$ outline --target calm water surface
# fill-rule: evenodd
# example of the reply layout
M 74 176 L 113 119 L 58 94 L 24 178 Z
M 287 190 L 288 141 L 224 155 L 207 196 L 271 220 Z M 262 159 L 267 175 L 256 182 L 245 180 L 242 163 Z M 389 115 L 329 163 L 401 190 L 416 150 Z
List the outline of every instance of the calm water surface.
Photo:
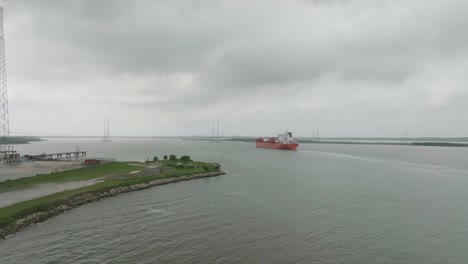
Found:
M 303 144 L 298 151 L 279 151 L 255 148 L 251 143 L 186 141 L 175 139 L 116 139 L 111 143 L 101 143 L 94 139 L 53 139 L 49 141 L 16 147 L 24 153 L 36 153 L 73 150 L 78 146 L 92 156 L 115 158 L 121 160 L 143 160 L 148 157 L 166 154 L 190 155 L 193 159 L 220 162 L 227 176 L 178 183 L 122 195 L 86 205 L 34 226 L 30 227 L 5 241 L 0 241 L 0 263 L 466 263 L 468 259 L 468 155 L 468 149 L 394 146 L 318 145 Z

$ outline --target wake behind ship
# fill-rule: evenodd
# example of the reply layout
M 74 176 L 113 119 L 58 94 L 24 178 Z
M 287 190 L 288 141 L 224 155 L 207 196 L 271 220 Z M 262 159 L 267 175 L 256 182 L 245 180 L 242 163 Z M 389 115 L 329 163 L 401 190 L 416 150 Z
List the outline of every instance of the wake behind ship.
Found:
M 261 137 L 256 139 L 256 147 L 261 148 L 282 149 L 290 150 L 294 150 L 299 146 L 298 141 L 297 139 L 293 137 L 291 132 L 287 131 L 283 134 L 279 134 L 277 137 L 273 137 L 265 138 Z

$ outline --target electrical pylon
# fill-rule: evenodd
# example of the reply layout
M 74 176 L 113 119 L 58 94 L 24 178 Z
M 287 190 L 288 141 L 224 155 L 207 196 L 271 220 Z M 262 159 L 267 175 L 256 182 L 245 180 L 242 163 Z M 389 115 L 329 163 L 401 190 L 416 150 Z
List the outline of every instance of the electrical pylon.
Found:
M 4 8 L 0 7 L 0 151 L 5 151 L 9 150 L 9 145 L 6 138 L 10 135 L 9 127 L 9 119 L 7 85 L 6 63 L 5 50 L 4 28 L 3 23 L 3 9 Z

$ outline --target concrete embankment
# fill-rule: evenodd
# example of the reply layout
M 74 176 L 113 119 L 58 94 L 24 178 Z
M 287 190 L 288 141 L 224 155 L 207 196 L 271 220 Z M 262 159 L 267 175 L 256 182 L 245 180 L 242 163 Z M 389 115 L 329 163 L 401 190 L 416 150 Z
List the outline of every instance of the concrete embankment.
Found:
M 12 225 L 0 229 L 0 239 L 4 239 L 8 236 L 16 233 L 26 227 L 33 224 L 44 221 L 50 218 L 77 207 L 86 204 L 97 201 L 103 198 L 112 197 L 124 193 L 146 189 L 155 186 L 201 178 L 213 177 L 225 174 L 223 171 L 216 171 L 214 172 L 210 172 L 170 178 L 156 180 L 146 183 L 137 184 L 129 186 L 115 188 L 101 193 L 91 192 L 78 193 L 69 197 L 61 204 L 51 209 L 35 213 L 18 220 Z

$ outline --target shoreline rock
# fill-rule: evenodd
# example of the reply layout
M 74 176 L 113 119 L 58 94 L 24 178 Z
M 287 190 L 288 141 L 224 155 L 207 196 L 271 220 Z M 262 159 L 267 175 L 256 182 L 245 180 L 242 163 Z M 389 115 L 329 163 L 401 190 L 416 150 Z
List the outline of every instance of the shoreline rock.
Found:
M 32 214 L 18 220 L 14 224 L 0 229 L 0 239 L 4 239 L 15 234 L 25 228 L 33 224 L 46 221 L 46 220 L 77 207 L 100 200 L 100 199 L 112 197 L 124 193 L 147 189 L 155 186 L 195 179 L 213 177 L 226 174 L 221 171 L 217 171 L 213 172 L 209 172 L 171 178 L 153 180 L 153 181 L 147 183 L 143 183 L 122 187 L 115 188 L 104 192 L 88 192 L 75 194 L 59 205 L 52 209 Z

